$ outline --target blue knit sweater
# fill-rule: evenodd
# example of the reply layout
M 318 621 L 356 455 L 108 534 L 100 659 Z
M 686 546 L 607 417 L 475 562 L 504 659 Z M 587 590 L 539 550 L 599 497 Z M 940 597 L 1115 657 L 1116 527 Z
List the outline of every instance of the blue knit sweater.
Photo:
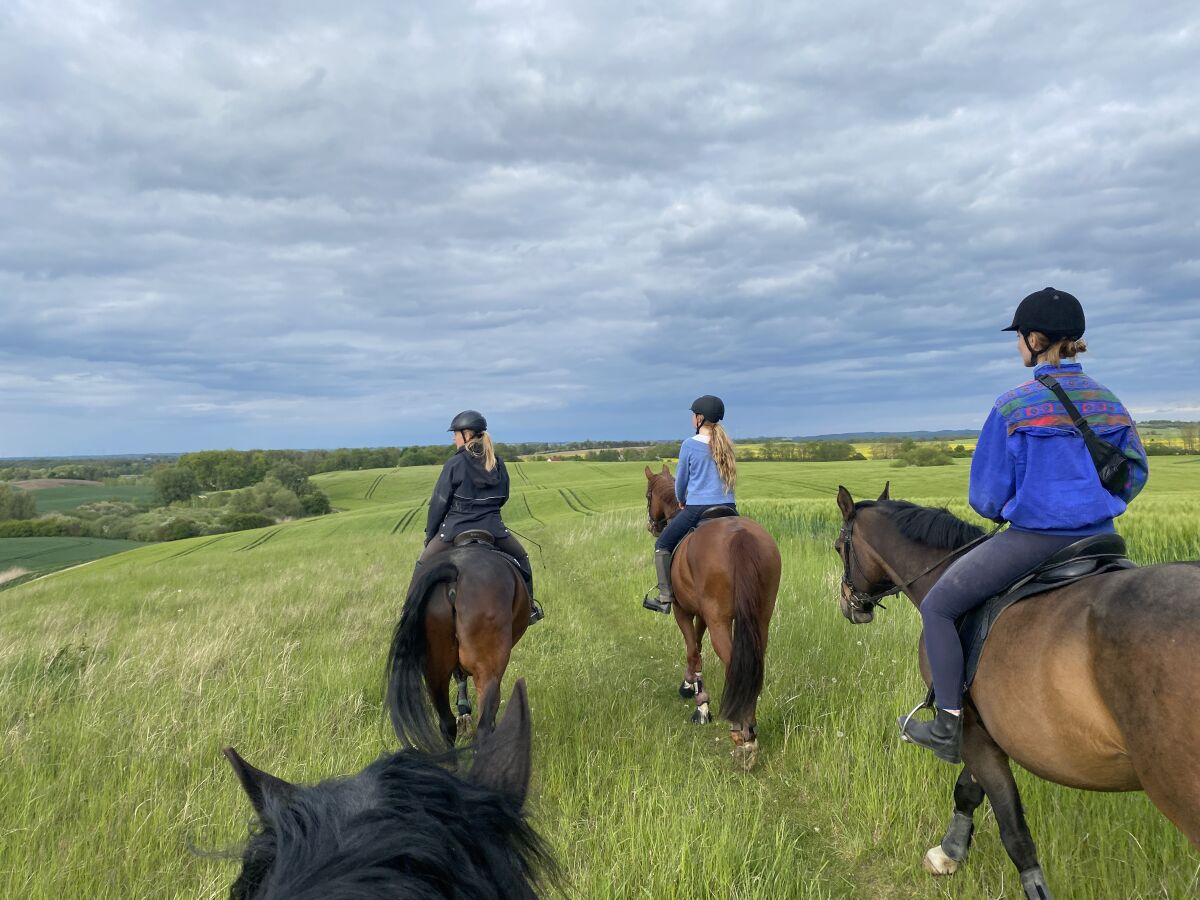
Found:
M 707 435 L 702 434 L 687 439 L 681 444 L 675 482 L 676 497 L 681 504 L 696 505 L 735 504 L 734 493 L 726 490 L 711 454 Z

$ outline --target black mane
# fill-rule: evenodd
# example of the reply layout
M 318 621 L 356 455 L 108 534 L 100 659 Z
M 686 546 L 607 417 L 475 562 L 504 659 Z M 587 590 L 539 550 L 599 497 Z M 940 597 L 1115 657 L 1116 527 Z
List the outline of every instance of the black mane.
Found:
M 311 787 L 297 787 L 285 797 L 271 797 L 245 850 L 242 871 L 230 889 L 229 900 L 366 900 L 403 898 L 535 898 L 539 871 L 557 880 L 555 865 L 544 842 L 525 821 L 518 798 L 459 777 L 437 763 L 452 760 L 453 754 L 437 758 L 407 750 L 382 756 L 356 776 L 326 781 Z
M 855 505 L 857 509 L 869 507 L 880 511 L 895 525 L 902 536 L 912 541 L 939 549 L 956 549 L 984 535 L 984 529 L 960 519 L 945 508 L 920 506 L 907 501 L 897 500 L 877 501 L 863 501 Z

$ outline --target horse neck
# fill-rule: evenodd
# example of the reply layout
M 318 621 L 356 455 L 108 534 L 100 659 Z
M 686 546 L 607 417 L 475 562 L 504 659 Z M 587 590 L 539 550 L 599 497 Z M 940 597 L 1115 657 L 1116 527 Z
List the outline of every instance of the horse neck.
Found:
M 890 527 L 868 537 L 868 544 L 895 584 L 900 585 L 915 579 L 903 592 L 918 609 L 928 592 L 957 556 L 946 559 L 953 551 L 942 548 L 936 548 L 907 539 Z M 931 566 L 935 567 L 922 575 Z
M 663 514 L 668 521 L 678 514 L 682 508 L 675 493 L 673 480 L 668 480 L 660 482 L 656 489 L 656 493 L 660 501 L 663 505 Z

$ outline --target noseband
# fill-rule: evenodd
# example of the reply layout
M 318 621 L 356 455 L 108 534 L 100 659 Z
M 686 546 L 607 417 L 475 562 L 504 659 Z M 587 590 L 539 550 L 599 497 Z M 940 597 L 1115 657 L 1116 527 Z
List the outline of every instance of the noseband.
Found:
M 867 594 L 856 589 L 853 582 L 852 567 L 855 563 L 853 544 L 853 517 L 844 523 L 840 533 L 840 540 L 843 546 L 842 554 L 844 566 L 842 583 L 849 593 L 848 605 L 856 612 L 871 613 L 875 607 L 887 610 L 880 601 L 883 597 L 898 595 L 902 588 L 893 584 L 887 588 L 874 594 Z
M 844 548 L 843 556 L 844 567 L 842 583 L 848 590 L 849 595 L 848 604 L 854 612 L 871 613 L 874 608 L 887 609 L 879 600 L 885 597 L 899 594 L 909 588 L 917 581 L 950 560 L 958 556 L 992 536 L 1002 529 L 1004 525 L 998 525 L 991 532 L 986 533 L 951 551 L 913 577 L 898 585 L 893 583 L 873 594 L 867 594 L 856 589 L 853 582 L 852 567 L 855 563 L 853 544 L 853 529 L 854 517 L 845 521 L 840 533 L 840 539 Z

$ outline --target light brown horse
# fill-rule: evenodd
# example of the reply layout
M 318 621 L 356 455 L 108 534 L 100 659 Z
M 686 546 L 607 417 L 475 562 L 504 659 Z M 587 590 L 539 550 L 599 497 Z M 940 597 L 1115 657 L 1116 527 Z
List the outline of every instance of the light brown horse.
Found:
M 781 560 L 776 542 L 762 526 L 747 517 L 733 516 L 709 521 L 685 537 L 677 547 L 672 563 L 673 614 L 687 646 L 687 669 L 679 692 L 684 699 L 694 697 L 697 705 L 691 721 L 701 725 L 712 720 L 702 676 L 701 643 L 706 629 L 713 647 L 724 666 L 727 677 L 719 714 L 730 723 L 735 759 L 747 770 L 754 765 L 758 752 L 756 708 L 762 689 L 769 626 L 780 584 Z M 646 467 L 648 530 L 657 537 L 680 509 L 670 472 L 665 465 L 657 475 Z
M 954 791 L 956 811 L 942 843 L 926 853 L 925 866 L 933 874 L 952 874 L 966 857 L 973 831 L 972 816 L 985 794 L 992 804 L 1005 848 L 1019 872 L 1028 899 L 1050 898 L 1009 765 L 1010 758 L 1041 778 L 1067 786 L 1096 791 L 1145 791 L 1154 805 L 1200 848 L 1200 699 L 1200 569 L 1194 563 L 1157 565 L 1094 576 L 1014 605 L 1001 614 L 992 628 L 964 705 L 963 768 Z M 836 546 L 845 571 L 840 597 L 841 612 L 855 625 L 870 622 L 881 593 L 901 587 L 916 607 L 957 555 L 953 551 L 979 539 L 984 532 L 944 511 L 890 500 L 886 487 L 878 501 L 856 502 L 843 486 L 837 495 L 844 525 Z M 927 685 L 931 678 L 922 640 L 919 663 Z
M 467 676 L 473 677 L 480 706 L 478 729 L 482 734 L 494 729 L 498 708 L 499 686 L 514 647 L 529 626 L 530 597 L 517 568 L 503 555 L 477 543 L 455 548 L 420 567 L 412 580 L 388 655 L 386 704 L 395 733 L 403 745 L 434 753 L 454 744 L 460 726 L 470 727 L 470 708 L 467 691 Z M 452 674 L 458 682 L 457 719 L 449 704 L 449 682 Z M 436 731 L 430 712 L 430 700 L 439 720 Z

